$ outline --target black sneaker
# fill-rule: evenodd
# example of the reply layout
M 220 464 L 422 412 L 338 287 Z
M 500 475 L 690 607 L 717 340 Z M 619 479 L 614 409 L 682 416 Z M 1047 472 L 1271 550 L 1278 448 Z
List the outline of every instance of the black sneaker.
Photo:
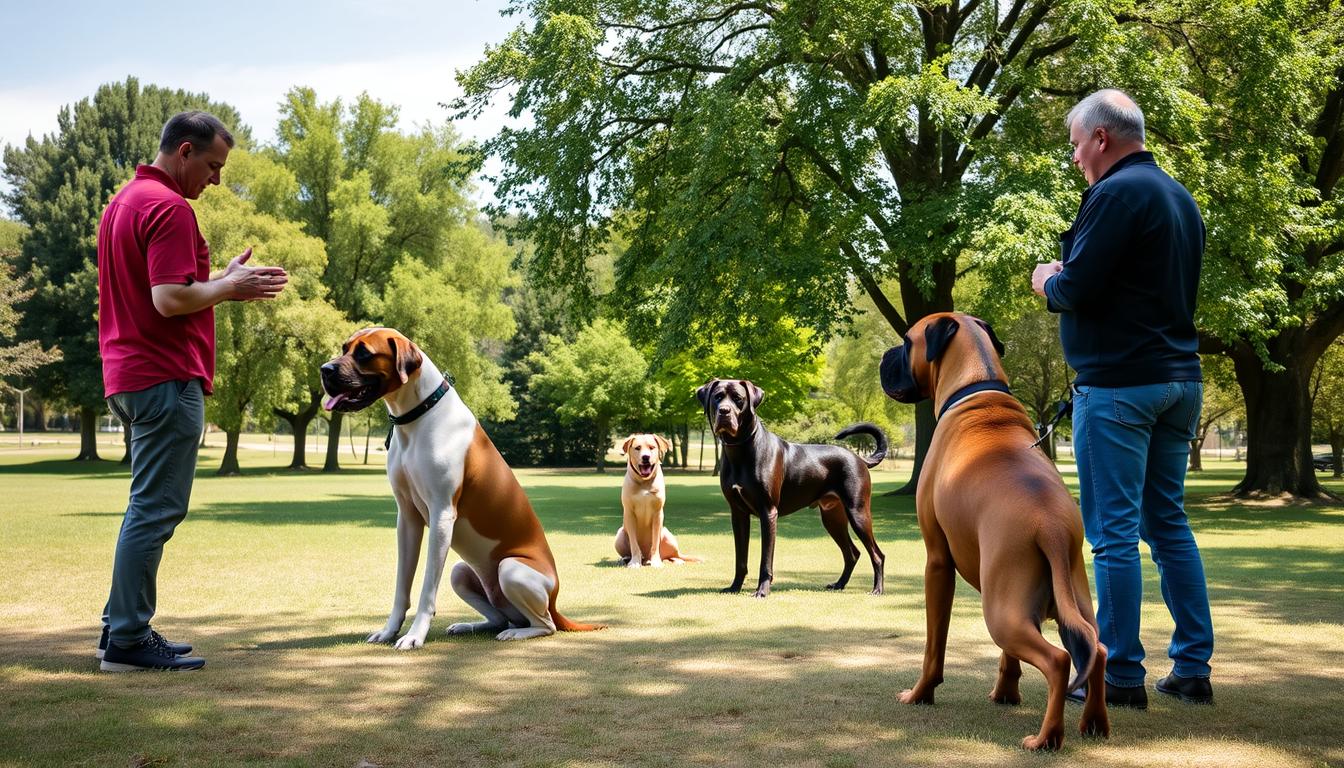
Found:
M 188 655 L 194 647 L 189 644 L 169 641 L 164 638 L 155 631 L 151 629 L 151 635 L 155 636 L 178 655 Z M 109 642 L 109 627 L 105 624 L 102 629 L 95 656 L 99 660 L 103 659 Z
M 1198 704 L 1213 704 L 1213 697 L 1210 680 L 1206 677 L 1181 677 L 1173 673 L 1158 680 L 1154 685 L 1157 692 L 1178 697 L 1183 703 Z
M 191 670 L 203 668 L 206 660 L 200 657 L 178 656 L 158 634 L 151 632 L 150 637 L 131 648 L 123 648 L 111 642 L 105 651 L 100 667 L 102 671 L 115 672 L 122 672 L 152 670 Z
M 1108 707 L 1119 707 L 1146 710 L 1148 705 L 1146 690 L 1142 686 L 1132 687 L 1121 687 L 1113 685 L 1107 682 L 1105 699 Z M 1066 700 L 1082 704 L 1086 699 L 1087 685 L 1085 684 L 1067 695 Z

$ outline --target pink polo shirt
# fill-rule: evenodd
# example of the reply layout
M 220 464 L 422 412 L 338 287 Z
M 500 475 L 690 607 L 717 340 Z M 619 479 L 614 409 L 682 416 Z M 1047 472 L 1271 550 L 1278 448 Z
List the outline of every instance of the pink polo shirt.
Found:
M 152 165 L 139 165 L 134 178 L 111 199 L 100 221 L 97 244 L 99 345 L 103 364 L 105 396 L 142 390 L 163 382 L 200 379 L 205 392 L 212 392 L 215 363 L 215 333 L 212 307 L 185 315 L 164 318 L 153 306 L 150 286 L 208 281 L 210 272 L 209 249 L 197 226 L 196 216 L 170 175 Z

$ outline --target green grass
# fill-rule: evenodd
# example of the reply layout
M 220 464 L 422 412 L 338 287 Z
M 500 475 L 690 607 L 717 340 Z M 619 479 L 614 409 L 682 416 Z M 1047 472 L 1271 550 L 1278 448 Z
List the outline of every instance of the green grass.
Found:
M 1234 484 L 1240 468 L 1225 462 L 1192 479 L 1190 511 L 1207 563 L 1217 634 L 1215 708 L 1189 707 L 1155 697 L 1148 713 L 1114 710 L 1109 742 L 1070 736 L 1058 755 L 1025 755 L 1016 744 L 1040 724 L 1045 683 L 1033 669 L 1024 672 L 1024 705 L 1012 709 L 988 703 L 998 653 L 985 631 L 976 593 L 960 582 L 949 639 L 947 678 L 933 707 L 901 707 L 894 696 L 916 679 L 924 642 L 922 547 L 909 498 L 875 496 L 877 538 L 888 556 L 887 595 L 865 595 L 871 575 L 865 558 L 844 594 L 819 589 L 839 572 L 839 555 L 811 510 L 781 521 L 774 593 L 765 601 L 716 593 L 732 575 L 731 534 L 716 477 L 672 474 L 667 523 L 704 563 L 631 571 L 616 567 L 610 538 L 619 524 L 619 472 L 519 471 L 545 526 L 561 572 L 560 608 L 572 619 L 610 623 L 610 629 L 507 644 L 483 638 L 447 638 L 442 628 L 473 616 L 445 583 L 427 647 L 409 654 L 362 643 L 390 608 L 394 563 L 394 508 L 380 466 L 359 467 L 338 475 L 284 473 L 287 449 L 245 451 L 243 478 L 215 478 L 220 448 L 204 452 L 189 517 L 168 546 L 159 576 L 159 629 L 172 638 L 193 641 L 210 664 L 197 674 L 100 675 L 92 653 L 129 477 L 116 463 L 75 464 L 68 445 L 18 449 L 0 444 L 0 766 L 39 765 L 383 765 L 771 765 L 780 766 L 941 765 L 1292 766 L 1344 765 L 1341 682 L 1344 678 L 1344 509 L 1241 505 L 1210 497 Z M 1165 646 L 1170 627 L 1150 564 L 1143 637 L 1154 675 L 1166 674 Z M 906 466 L 876 473 L 878 494 L 903 482 Z M 753 530 L 751 574 L 760 549 Z

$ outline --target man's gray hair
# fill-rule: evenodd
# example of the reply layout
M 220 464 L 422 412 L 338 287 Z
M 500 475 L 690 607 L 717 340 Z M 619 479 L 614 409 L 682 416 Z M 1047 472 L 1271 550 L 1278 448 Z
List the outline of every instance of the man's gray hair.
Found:
M 1125 93 L 1117 89 L 1104 89 L 1087 96 L 1070 110 L 1065 121 L 1065 128 L 1071 130 L 1076 120 L 1088 134 L 1097 128 L 1103 128 L 1117 140 L 1145 142 L 1144 115 L 1135 101 Z

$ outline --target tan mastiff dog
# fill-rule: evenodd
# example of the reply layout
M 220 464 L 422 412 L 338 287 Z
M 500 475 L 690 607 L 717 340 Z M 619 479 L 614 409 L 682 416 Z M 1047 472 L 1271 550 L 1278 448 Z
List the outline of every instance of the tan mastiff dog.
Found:
M 985 322 L 963 314 L 943 313 L 923 318 L 910 329 L 902 346 L 888 350 L 881 363 L 881 384 L 890 397 L 911 404 L 932 396 L 939 419 L 917 484 L 917 516 L 927 552 L 925 579 L 927 638 L 922 672 L 914 687 L 900 694 L 902 703 L 934 703 L 934 689 L 943 681 L 944 658 L 956 573 L 981 592 L 985 622 L 994 641 L 1003 650 L 992 701 L 1018 705 L 1022 660 L 1041 670 L 1048 683 L 1048 701 L 1039 734 L 1023 739 L 1024 749 L 1058 748 L 1063 742 L 1062 718 L 1066 694 L 1085 682 L 1089 685 L 1079 730 L 1085 734 L 1110 735 L 1104 696 L 1105 648 L 1099 641 L 1082 554 L 1083 533 L 1080 513 L 1051 460 L 1034 446 L 1037 431 L 1022 405 L 1009 392 L 999 356 L 1004 349 Z M 1066 652 L 1045 641 L 1040 629 L 1045 618 L 1055 618 Z M 1077 674 L 1070 680 L 1070 662 Z
M 617 531 L 614 544 L 618 555 L 626 561 L 629 568 L 638 568 L 646 562 L 652 567 L 662 567 L 663 562 L 700 562 L 699 558 L 681 554 L 675 536 L 664 526 L 665 484 L 661 466 L 661 458 L 671 446 L 663 436 L 652 434 L 632 434 L 623 442 L 622 451 L 627 456 L 627 467 L 622 488 L 623 525 Z
M 395 643 L 398 650 L 422 647 L 436 611 L 437 594 L 449 548 L 462 558 L 449 577 L 455 593 L 484 617 L 484 621 L 452 624 L 447 633 L 492 632 L 500 640 L 526 639 L 564 631 L 585 631 L 601 627 L 570 622 L 555 608 L 559 582 L 556 566 L 538 518 L 513 473 L 449 381 L 423 352 L 402 334 L 389 328 L 370 328 L 356 332 L 343 344 L 342 354 L 320 367 L 328 410 L 358 411 L 383 398 L 395 427 L 389 441 L 387 472 L 398 508 L 397 524 L 398 562 L 392 610 L 384 627 L 368 636 L 368 643 L 392 642 L 400 630 L 410 606 L 410 590 L 424 533 L 429 528 L 426 568 L 418 608 L 409 630 Z

